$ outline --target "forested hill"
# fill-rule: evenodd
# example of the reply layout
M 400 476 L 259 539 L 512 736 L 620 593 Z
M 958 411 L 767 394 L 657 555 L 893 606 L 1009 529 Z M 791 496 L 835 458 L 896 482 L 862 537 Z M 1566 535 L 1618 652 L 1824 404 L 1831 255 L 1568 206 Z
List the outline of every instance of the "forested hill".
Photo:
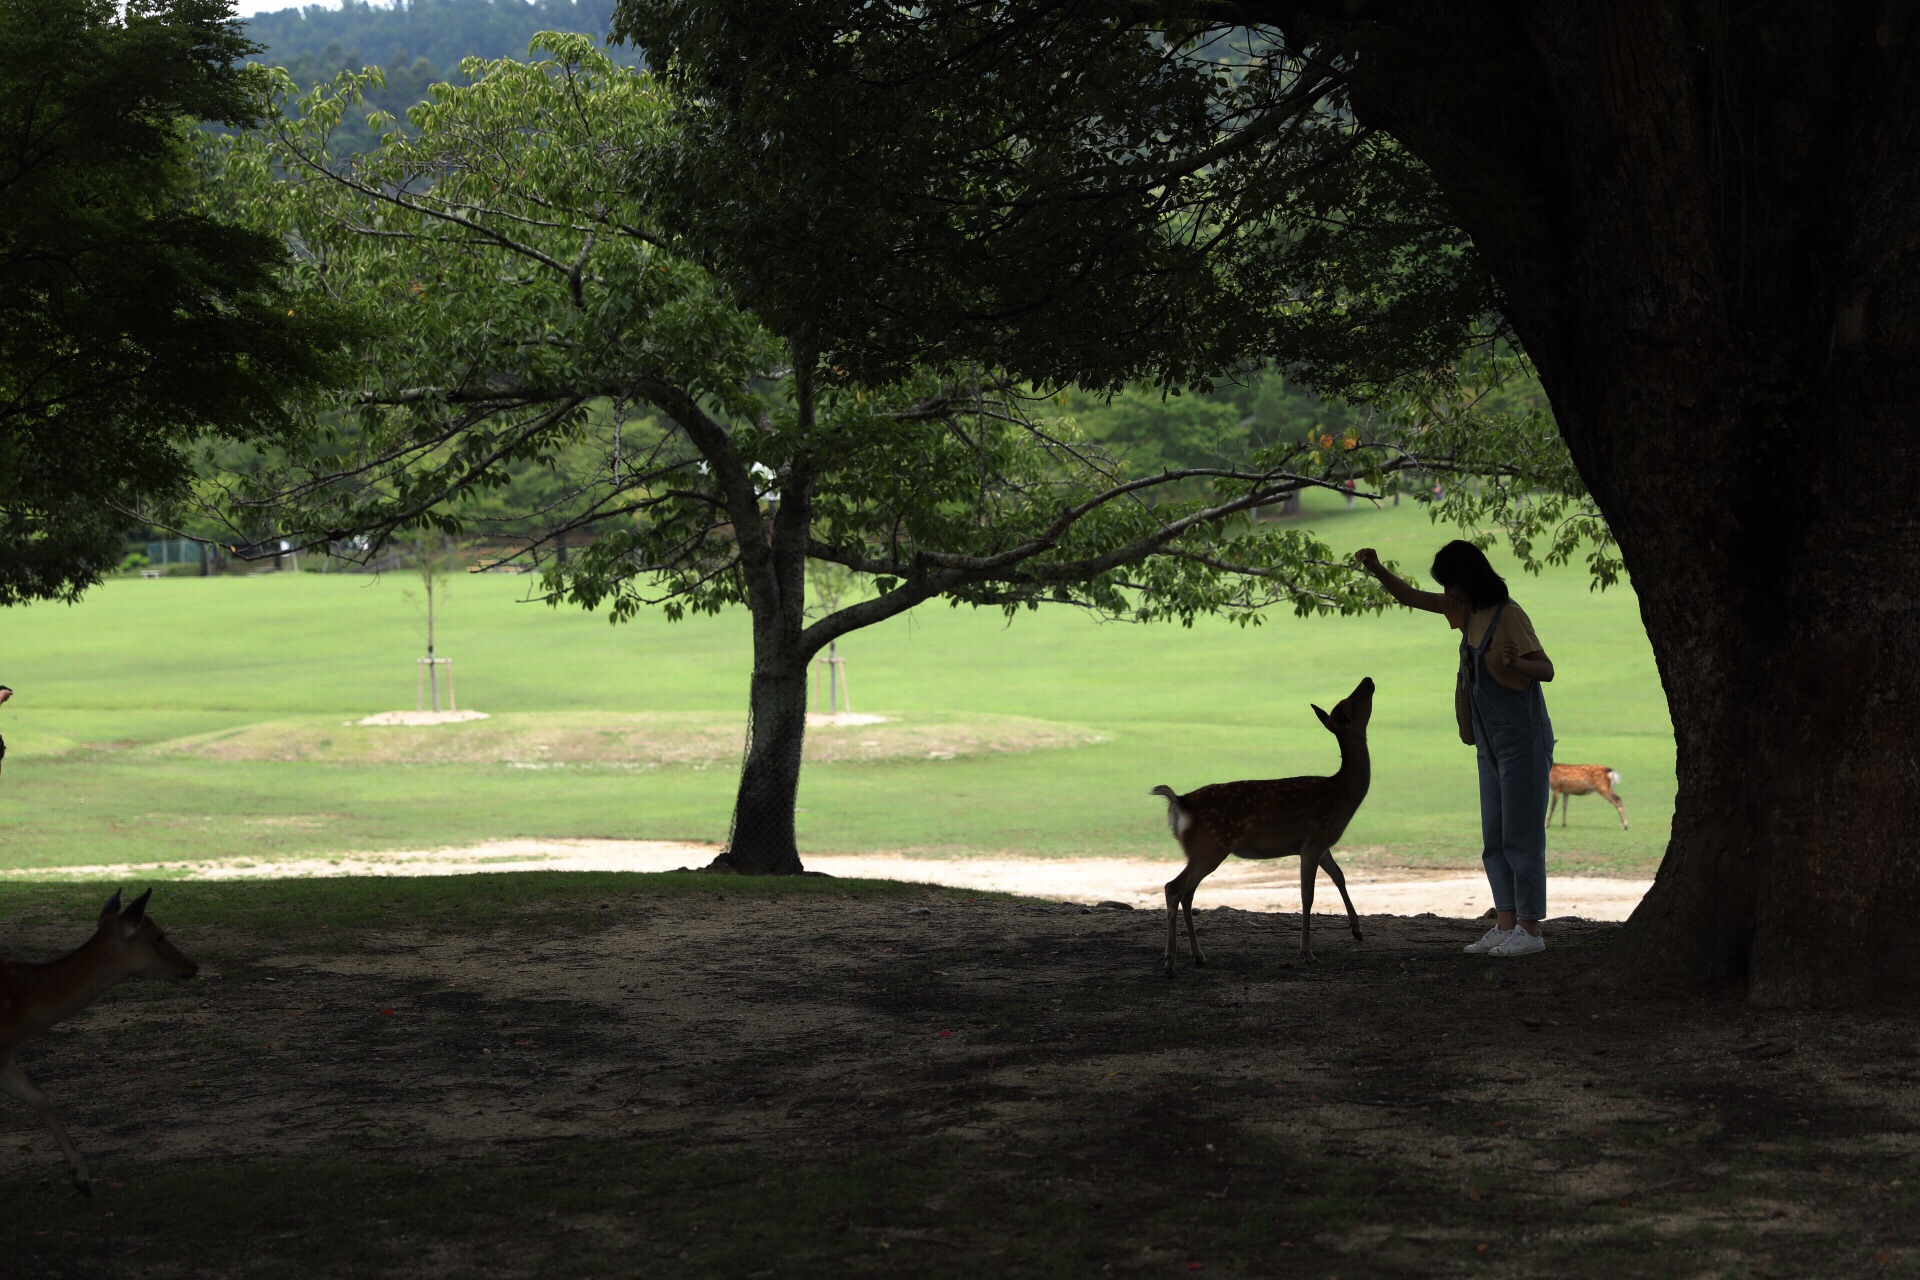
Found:
M 404 129 L 407 109 L 425 98 L 432 83 L 457 80 L 459 63 L 467 57 L 526 59 L 531 38 L 541 30 L 591 34 L 604 43 L 616 0 L 402 0 L 391 6 L 347 0 L 340 9 L 316 5 L 259 14 L 245 21 L 248 36 L 267 47 L 251 61 L 285 67 L 302 88 L 332 80 L 341 70 L 381 67 L 385 74 L 385 86 L 366 92 L 366 107 L 391 113 Z M 335 132 L 330 150 L 337 156 L 367 151 L 378 145 L 379 134 L 365 123 L 365 113 L 350 113 Z M 622 46 L 611 49 L 616 61 L 632 65 L 639 60 L 636 51 Z
M 587 33 L 605 40 L 616 0 L 406 0 L 391 7 L 347 0 L 338 8 L 311 5 L 255 15 L 245 21 L 248 36 L 266 47 L 254 60 L 273 65 L 335 70 L 343 66 L 409 67 L 421 59 L 450 75 L 463 57 L 525 57 L 531 36 L 543 30 Z

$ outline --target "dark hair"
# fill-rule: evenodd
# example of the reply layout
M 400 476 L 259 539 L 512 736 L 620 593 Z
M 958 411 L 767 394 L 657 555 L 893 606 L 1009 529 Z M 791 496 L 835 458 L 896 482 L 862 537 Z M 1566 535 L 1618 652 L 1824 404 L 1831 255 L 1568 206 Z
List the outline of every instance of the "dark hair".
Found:
M 1506 602 L 1510 599 L 1506 582 L 1493 568 L 1480 548 L 1465 540 L 1455 540 L 1443 546 L 1435 556 L 1431 569 L 1432 576 L 1444 587 L 1458 587 L 1466 593 L 1475 611 L 1487 609 Z

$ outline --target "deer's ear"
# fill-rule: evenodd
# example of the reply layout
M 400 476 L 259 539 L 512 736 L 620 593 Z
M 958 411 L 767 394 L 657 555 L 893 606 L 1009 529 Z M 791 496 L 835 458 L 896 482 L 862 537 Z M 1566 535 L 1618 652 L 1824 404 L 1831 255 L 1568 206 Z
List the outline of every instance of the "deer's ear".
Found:
M 121 915 L 120 920 L 124 930 L 130 934 L 144 921 L 144 915 L 152 890 L 148 889 L 130 904 Z
M 1329 731 L 1333 731 L 1334 726 L 1330 715 L 1316 704 L 1310 704 L 1321 722 Z
M 118 889 L 107 902 L 100 913 L 100 918 L 104 920 L 109 917 L 115 916 L 121 911 L 121 895 Z

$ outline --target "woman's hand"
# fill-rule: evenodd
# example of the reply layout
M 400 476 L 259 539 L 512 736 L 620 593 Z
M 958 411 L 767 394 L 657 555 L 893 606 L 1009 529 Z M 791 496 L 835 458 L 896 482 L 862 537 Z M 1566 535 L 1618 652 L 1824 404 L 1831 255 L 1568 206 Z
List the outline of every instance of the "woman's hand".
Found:
M 1453 620 L 1452 605 L 1444 594 L 1417 590 L 1382 564 L 1374 548 L 1366 547 L 1354 552 L 1354 561 L 1375 577 L 1387 593 L 1400 604 L 1423 611 L 1442 614 Z
M 1551 682 L 1555 675 L 1553 664 L 1544 652 L 1536 651 L 1525 655 L 1521 654 L 1515 641 L 1509 636 L 1501 644 L 1497 652 L 1500 663 L 1507 669 L 1529 679 L 1542 682 Z

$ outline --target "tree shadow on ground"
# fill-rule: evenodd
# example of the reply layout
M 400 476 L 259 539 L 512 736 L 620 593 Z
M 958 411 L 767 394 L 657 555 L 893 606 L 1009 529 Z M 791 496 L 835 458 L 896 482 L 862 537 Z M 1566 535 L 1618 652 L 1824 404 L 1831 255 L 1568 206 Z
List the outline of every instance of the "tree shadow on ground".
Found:
M 125 988 L 27 1053 L 26 1065 L 57 1099 L 95 1167 L 96 1199 L 71 1196 L 51 1144 L 23 1107 L 0 1111 L 0 1194 L 20 1274 L 196 1276 L 1017 1275 L 1719 1275 L 1916 1274 L 1920 1034 L 1910 1013 L 1781 1014 L 1748 1009 L 1735 990 L 1624 997 L 1583 981 L 1614 926 L 1561 922 L 1546 955 L 1508 963 L 1460 955 L 1474 923 L 1367 917 L 1364 944 L 1323 928 L 1317 965 L 1295 961 L 1299 917 L 1201 912 L 1210 966 L 1158 977 L 1159 917 L 933 893 L 658 896 L 628 876 L 601 881 L 588 899 L 500 907 L 500 917 L 324 930 L 200 929 L 208 981 L 189 989 Z

